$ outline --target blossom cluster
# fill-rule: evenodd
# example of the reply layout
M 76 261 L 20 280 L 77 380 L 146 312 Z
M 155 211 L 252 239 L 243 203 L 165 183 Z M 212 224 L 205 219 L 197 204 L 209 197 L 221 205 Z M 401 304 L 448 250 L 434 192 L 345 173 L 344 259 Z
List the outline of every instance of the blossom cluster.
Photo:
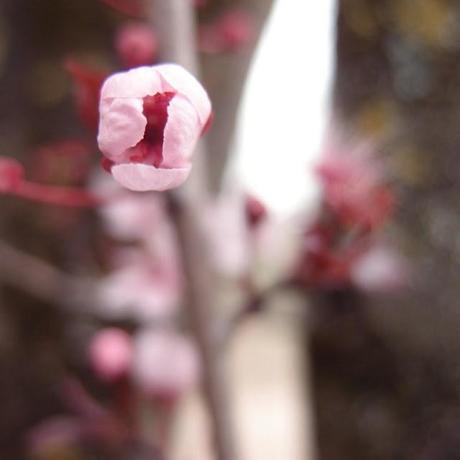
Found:
M 317 289 L 338 289 L 350 286 L 365 290 L 380 290 L 389 291 L 402 287 L 407 277 L 407 268 L 403 258 L 392 249 L 390 244 L 382 242 L 378 239 L 379 233 L 392 215 L 395 205 L 395 197 L 386 177 L 384 165 L 375 157 L 373 149 L 368 145 L 348 146 L 344 143 L 340 146 L 334 145 L 326 150 L 322 160 L 316 169 L 322 188 L 322 202 L 316 219 L 304 231 L 301 254 L 295 270 L 295 277 L 306 286 Z

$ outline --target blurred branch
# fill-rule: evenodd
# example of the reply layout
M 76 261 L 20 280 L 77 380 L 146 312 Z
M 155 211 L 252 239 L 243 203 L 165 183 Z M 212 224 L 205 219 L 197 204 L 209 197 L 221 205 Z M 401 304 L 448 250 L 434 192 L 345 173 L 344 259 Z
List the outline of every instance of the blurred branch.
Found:
M 267 311 L 269 303 L 273 296 L 288 290 L 297 290 L 304 293 L 304 288 L 291 278 L 285 278 L 261 291 L 257 292 L 252 292 L 247 302 L 238 308 L 225 322 L 221 323 L 220 328 L 217 332 L 220 342 L 221 348 L 224 348 L 232 338 L 242 324 L 255 315 L 263 313 Z
M 2 264 L 0 264 L 0 278 L 4 283 L 27 292 L 40 300 L 57 304 L 65 303 L 68 307 L 88 309 L 88 305 L 94 304 L 94 297 L 91 295 L 93 283 L 92 281 L 78 278 L 63 272 L 37 257 L 25 253 L 15 248 L 0 240 L 0 260 L 2 260 Z
M 201 224 L 203 209 L 208 200 L 205 146 L 202 143 L 195 157 L 192 175 L 185 185 L 170 195 L 171 213 L 176 223 L 178 236 L 181 247 L 188 292 L 186 297 L 193 330 L 201 355 L 203 371 L 203 388 L 211 420 L 217 460 L 230 460 L 235 458 L 232 445 L 231 426 L 229 419 L 225 386 L 226 381 L 223 371 L 222 361 L 213 331 L 214 303 L 215 299 L 213 275 L 208 258 L 208 245 Z M 152 24 L 158 36 L 160 44 L 160 57 L 165 61 L 171 61 L 182 65 L 198 77 L 198 66 L 195 45 L 196 38 L 193 6 L 191 0 L 145 0 Z

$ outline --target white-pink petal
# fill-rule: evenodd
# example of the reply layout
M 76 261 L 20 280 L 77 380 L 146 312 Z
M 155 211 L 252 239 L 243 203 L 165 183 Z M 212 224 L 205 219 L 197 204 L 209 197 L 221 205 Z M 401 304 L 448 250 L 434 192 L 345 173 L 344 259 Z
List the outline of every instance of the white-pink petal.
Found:
M 170 102 L 167 109 L 168 117 L 164 131 L 163 152 L 163 160 L 162 167 L 169 168 L 174 168 L 181 167 L 187 164 L 193 152 L 200 135 L 202 127 L 196 111 L 189 101 L 184 96 L 177 94 Z
M 126 163 L 124 164 L 114 165 L 111 170 L 112 175 L 116 181 L 126 188 L 133 191 L 163 191 L 177 187 L 185 181 L 190 173 L 191 168 L 190 164 L 180 168 L 165 169 L 163 168 L 156 168 L 153 166 L 140 163 Z
M 126 150 L 134 146 L 143 139 L 147 121 L 143 113 L 143 100 L 134 98 L 122 99 L 102 99 L 100 106 L 100 118 L 98 138 L 98 144 L 100 149 L 104 155 L 114 161 L 120 160 Z
M 144 66 L 111 75 L 104 83 L 101 90 L 101 101 L 107 98 L 142 98 L 148 95 L 153 95 L 159 92 L 163 92 L 163 84 L 159 74 L 154 67 Z
M 163 64 L 161 65 L 155 66 L 155 70 L 160 74 L 166 84 L 167 88 L 164 90 L 174 90 L 188 99 L 191 103 L 197 112 L 201 123 L 204 127 L 211 113 L 211 103 L 206 92 L 198 80 L 191 74 L 182 67 L 176 64 Z

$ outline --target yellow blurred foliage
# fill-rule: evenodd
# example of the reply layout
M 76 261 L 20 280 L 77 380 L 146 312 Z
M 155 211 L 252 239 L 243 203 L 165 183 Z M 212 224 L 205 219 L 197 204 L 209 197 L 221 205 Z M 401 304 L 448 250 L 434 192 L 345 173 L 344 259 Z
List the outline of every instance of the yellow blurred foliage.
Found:
M 367 101 L 361 108 L 355 120 L 357 128 L 367 136 L 376 139 L 381 139 L 389 135 L 393 130 L 397 122 L 398 116 L 397 108 L 392 101 L 384 98 L 378 98 Z
M 426 184 L 430 169 L 429 164 L 429 158 L 427 154 L 414 145 L 402 145 L 392 151 L 390 159 L 390 166 L 393 173 L 405 184 L 413 186 Z
M 392 15 L 397 27 L 403 35 L 411 36 L 419 41 L 423 44 L 430 47 L 448 47 L 453 41 L 453 26 L 455 22 L 453 9 L 446 0 L 393 0 L 392 11 Z
M 378 24 L 375 15 L 374 15 L 369 2 L 365 0 L 355 0 L 350 6 L 344 9 L 345 20 L 349 27 L 358 35 L 365 38 L 372 38 L 378 35 Z

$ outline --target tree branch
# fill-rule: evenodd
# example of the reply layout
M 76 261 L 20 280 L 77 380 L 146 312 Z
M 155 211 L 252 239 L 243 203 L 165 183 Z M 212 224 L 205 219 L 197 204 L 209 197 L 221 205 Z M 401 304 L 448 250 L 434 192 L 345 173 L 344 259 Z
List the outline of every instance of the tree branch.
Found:
M 205 149 L 202 143 L 195 157 L 192 175 L 185 185 L 170 195 L 171 213 L 175 221 L 182 254 L 185 273 L 187 281 L 187 306 L 191 319 L 191 325 L 201 354 L 203 370 L 203 388 L 211 420 L 217 460 L 233 460 L 234 456 L 225 385 L 226 380 L 223 374 L 223 363 L 218 351 L 217 338 L 212 335 L 215 298 L 213 276 L 208 256 L 208 247 L 201 223 L 202 210 L 208 201 L 208 191 Z M 196 37 L 195 30 L 194 13 L 191 0 L 146 0 L 152 24 L 159 38 L 161 58 L 165 61 L 171 61 L 182 65 L 198 77 L 198 67 L 195 46 Z
M 89 279 L 84 279 L 72 276 L 61 271 L 39 258 L 25 253 L 9 245 L 3 241 L 0 241 L 0 259 L 2 262 L 0 265 L 0 278 L 4 283 L 30 293 L 36 298 L 46 302 L 64 304 L 69 307 L 87 310 L 89 306 L 94 305 L 94 299 L 91 293 L 94 292 L 94 282 Z

